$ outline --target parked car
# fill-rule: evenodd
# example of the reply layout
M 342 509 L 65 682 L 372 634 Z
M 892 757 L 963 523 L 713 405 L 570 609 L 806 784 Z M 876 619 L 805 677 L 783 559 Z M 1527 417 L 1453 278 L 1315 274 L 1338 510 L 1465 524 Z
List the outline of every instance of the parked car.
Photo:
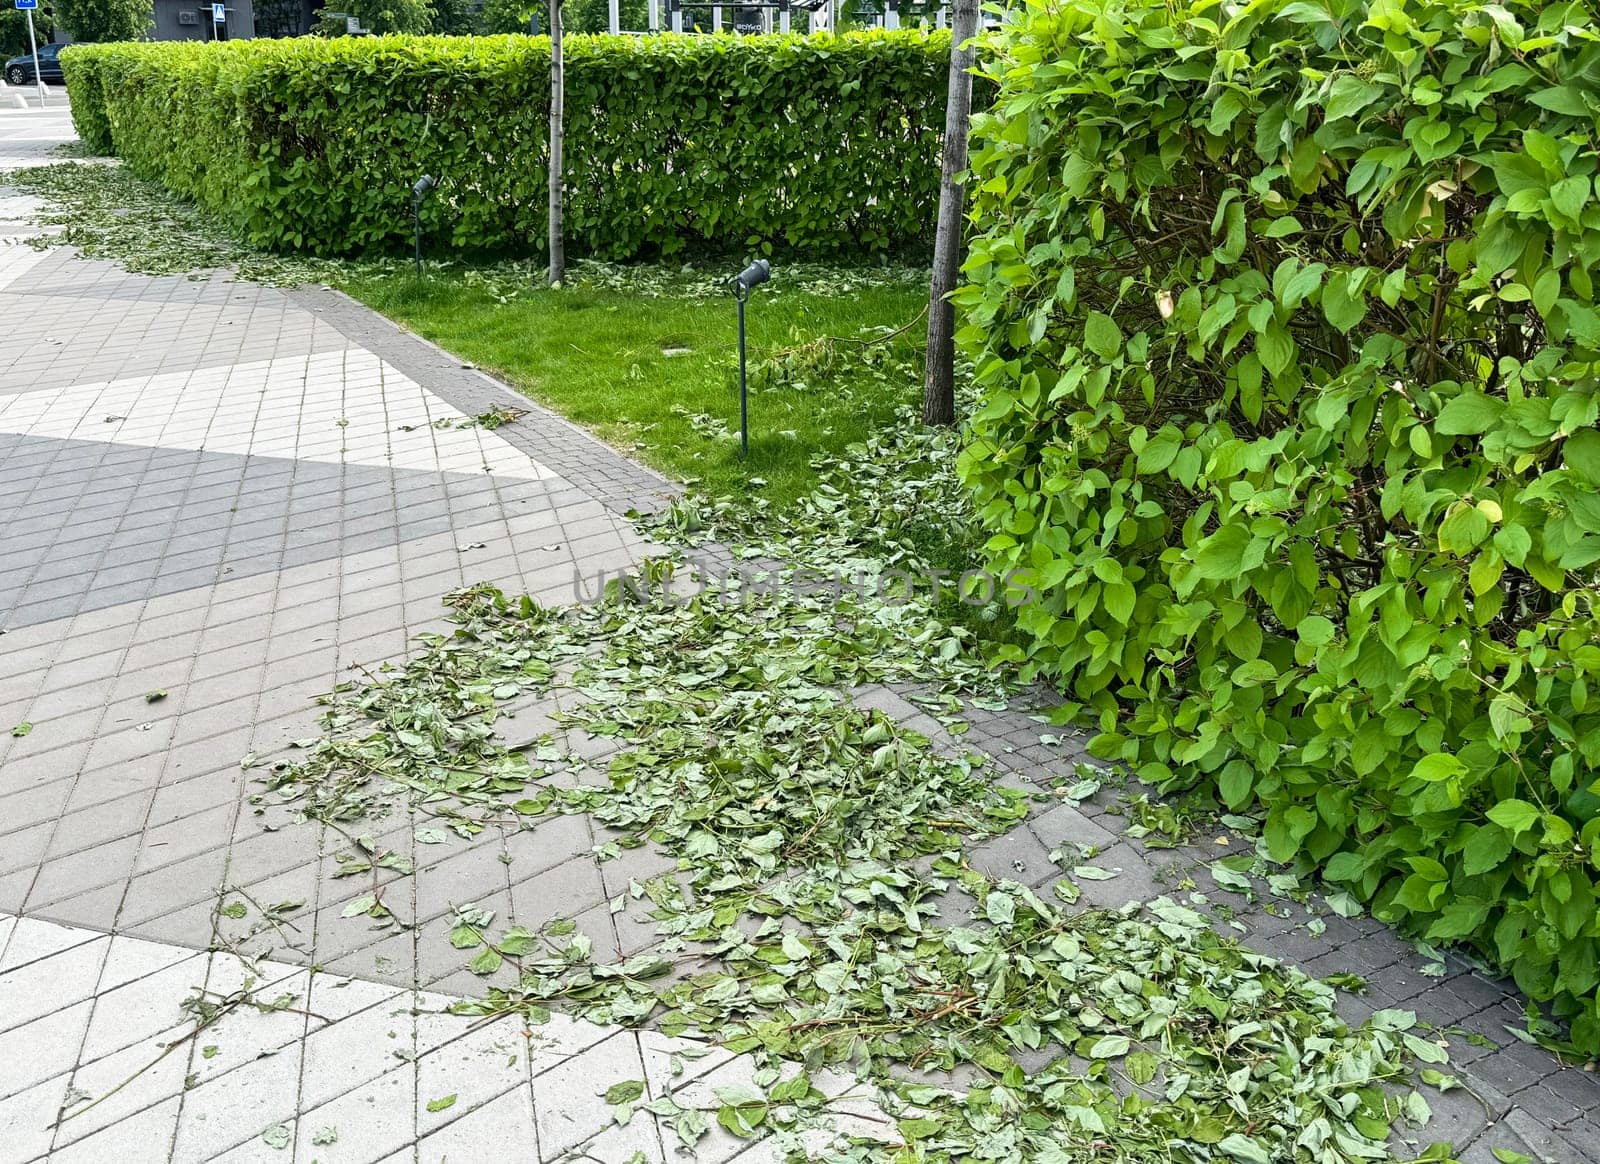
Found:
M 38 46 L 39 73 L 42 80 L 49 85 L 63 83 L 63 73 L 59 58 L 62 45 L 52 43 Z M 19 86 L 32 83 L 34 79 L 34 62 L 31 53 L 9 58 L 5 63 L 4 76 L 7 83 L 14 86 Z

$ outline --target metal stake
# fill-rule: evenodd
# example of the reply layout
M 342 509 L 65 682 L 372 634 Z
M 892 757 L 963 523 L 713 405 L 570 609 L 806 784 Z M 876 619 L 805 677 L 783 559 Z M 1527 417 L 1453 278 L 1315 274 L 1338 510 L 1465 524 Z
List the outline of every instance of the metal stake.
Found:
M 420 216 L 421 196 L 414 193 L 413 198 L 414 242 L 415 246 L 414 257 L 414 269 L 416 277 L 420 278 L 422 271 L 422 258 Z
M 746 302 L 749 291 L 741 281 L 736 286 L 736 296 L 738 311 L 740 396 L 741 456 L 748 457 L 747 367 L 746 362 Z
M 415 274 L 420 280 L 423 264 L 421 240 L 420 208 L 423 200 L 430 191 L 436 187 L 438 181 L 430 174 L 424 174 L 412 185 L 414 237 L 415 248 L 414 252 Z
M 752 288 L 766 282 L 770 277 L 770 265 L 766 259 L 758 259 L 732 280 L 738 311 L 741 448 L 741 456 L 747 459 L 748 451 L 747 364 L 746 359 L 746 302 Z

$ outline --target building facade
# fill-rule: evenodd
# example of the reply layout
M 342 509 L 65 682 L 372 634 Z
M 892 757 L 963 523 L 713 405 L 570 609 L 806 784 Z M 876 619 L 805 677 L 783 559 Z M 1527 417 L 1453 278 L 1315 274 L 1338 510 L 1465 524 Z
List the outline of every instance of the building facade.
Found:
M 149 35 L 152 40 L 165 41 L 184 40 L 247 39 L 256 35 L 256 14 L 251 0 L 225 0 L 224 19 L 220 24 L 214 22 L 212 4 L 189 0 L 154 0 L 153 21 Z

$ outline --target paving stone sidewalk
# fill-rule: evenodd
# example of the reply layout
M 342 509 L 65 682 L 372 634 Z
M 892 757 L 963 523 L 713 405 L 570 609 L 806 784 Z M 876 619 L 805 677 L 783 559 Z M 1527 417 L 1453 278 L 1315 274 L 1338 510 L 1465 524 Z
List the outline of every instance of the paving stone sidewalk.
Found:
M 517 926 L 572 916 L 603 958 L 629 955 L 656 940 L 648 917 L 609 905 L 630 883 L 674 867 L 648 847 L 600 864 L 591 850 L 611 838 L 579 816 L 441 845 L 417 844 L 413 819 L 389 821 L 377 839 L 418 866 L 385 900 L 415 929 L 376 931 L 342 913 L 369 886 L 331 876 L 346 842 L 261 805 L 248 755 L 266 760 L 316 729 L 314 698 L 342 679 L 404 654 L 411 635 L 441 626 L 441 596 L 482 580 L 550 602 L 578 601 L 651 550 L 623 513 L 662 504 L 676 489 L 578 429 L 336 294 L 313 289 L 290 293 L 225 279 L 145 278 L 71 254 L 0 241 L 0 307 L 17 323 L 0 340 L 0 1102 L 0 1161 L 436 1161 L 677 1159 L 672 1133 L 644 1114 L 619 1128 L 600 1095 L 630 1078 L 693 1104 L 749 1066 L 720 1053 L 690 1058 L 673 1039 L 562 1019 L 534 1028 L 443 1014 L 453 998 L 482 991 L 447 938 L 453 906 L 474 900 Z M 1519 1006 L 1505 987 L 1452 960 L 1443 979 L 1422 974 L 1426 961 L 1376 923 L 1324 914 L 1325 931 L 1239 904 L 1243 941 L 1318 974 L 1355 969 L 1371 983 L 1350 1014 L 1396 1004 L 1449 1028 L 1457 1070 L 1477 1095 L 1429 1096 L 1438 1116 L 1425 1139 L 1454 1139 L 1466 1162 L 1487 1164 L 1498 1146 L 1562 1164 L 1600 1158 L 1600 1085 L 1508 1035 Z M 1216 851 L 1150 849 L 1131 836 L 1109 797 L 1049 808 L 974 855 L 986 872 L 1043 887 L 1060 876 L 1047 853 L 1067 841 L 1100 846 L 1095 862 L 1121 875 L 1082 886 L 1089 903 L 1113 905 L 1171 892 L 1184 875 L 1220 900 L 1200 862 Z M 1072 740 L 1041 741 L 1042 726 L 1021 710 L 973 713 L 963 745 L 990 753 L 1010 780 L 1040 790 L 1084 757 Z M 0 113 L 0 166 L 43 161 L 72 132 L 61 111 Z M 776 1160 L 774 1148 L 713 1133 L 691 1159 Z M 873 688 L 857 696 L 939 739 L 941 730 L 899 691 Z M 535 739 L 551 731 L 550 705 L 529 704 L 507 729 Z M 25 202 L 0 196 L 0 240 L 29 234 Z M 840 1132 L 882 1133 L 868 1104 L 845 1109 Z M 492 431 L 471 418 L 510 403 L 529 412 Z M 599 764 L 611 745 L 582 737 L 562 742 Z M 264 905 L 301 902 L 278 923 L 262 924 Z M 195 998 L 217 1021 L 195 1032 Z

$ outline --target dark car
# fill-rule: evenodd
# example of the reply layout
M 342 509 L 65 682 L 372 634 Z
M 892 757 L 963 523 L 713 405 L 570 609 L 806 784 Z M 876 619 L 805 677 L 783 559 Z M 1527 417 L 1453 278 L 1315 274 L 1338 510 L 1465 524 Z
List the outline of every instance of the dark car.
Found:
M 38 46 L 39 71 L 41 79 L 47 83 L 62 83 L 63 73 L 58 54 L 64 46 L 52 43 Z M 9 58 L 5 63 L 4 76 L 7 83 L 17 87 L 34 81 L 34 62 L 31 53 Z

